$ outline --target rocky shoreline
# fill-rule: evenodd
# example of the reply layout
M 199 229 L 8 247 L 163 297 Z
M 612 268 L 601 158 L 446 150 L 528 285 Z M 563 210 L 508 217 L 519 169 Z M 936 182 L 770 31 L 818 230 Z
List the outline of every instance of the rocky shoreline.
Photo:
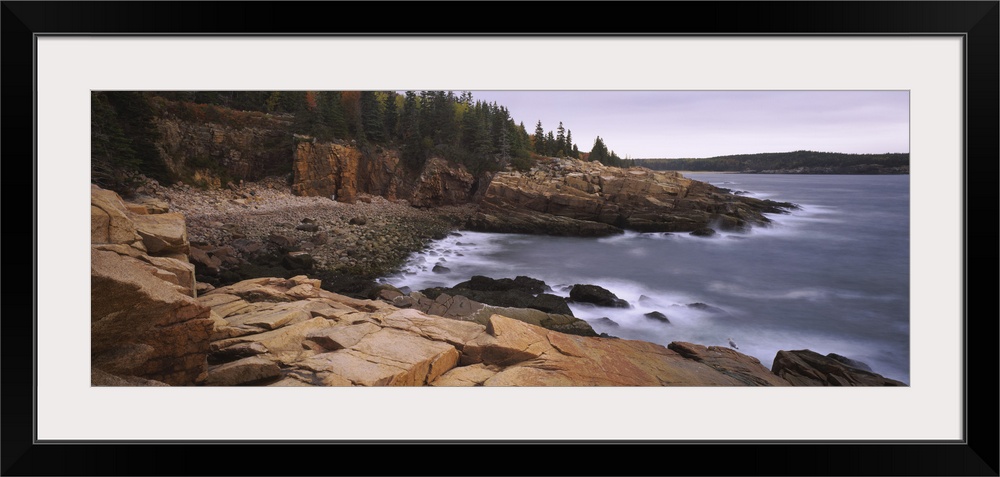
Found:
M 417 210 L 404 203 L 359 195 L 355 204 L 340 204 L 329 199 L 292 197 L 279 182 L 265 182 L 203 192 L 181 185 L 165 188 L 149 183 L 128 203 L 112 192 L 92 187 L 91 264 L 91 301 L 92 385 L 113 386 L 205 385 L 334 386 L 580 386 L 905 385 L 870 372 L 848 358 L 824 356 L 805 350 L 780 352 L 771 371 L 754 358 L 732 349 L 677 342 L 666 345 L 596 335 L 583 320 L 531 308 L 485 305 L 458 294 L 464 289 L 485 292 L 514 288 L 541 299 L 545 284 L 522 276 L 512 280 L 474 280 L 428 296 L 383 288 L 366 300 L 328 291 L 321 280 L 302 274 L 290 276 L 259 276 L 216 287 L 195 278 L 216 263 L 237 278 L 242 252 L 230 253 L 246 240 L 295 258 L 321 232 L 329 239 L 308 251 L 326 260 L 342 257 L 339 246 L 365 247 L 357 260 L 338 260 L 343 264 L 369 264 L 373 271 L 394 259 L 378 255 L 381 250 L 422 246 L 424 242 L 458 227 L 473 210 L 467 207 Z M 272 236 L 296 234 L 294 243 L 279 244 Z M 296 273 L 298 269 L 283 262 L 282 275 Z M 227 260 L 237 266 L 228 270 L 220 265 Z M 373 240 L 385 248 L 364 246 Z M 329 256 L 321 248 L 329 244 Z
M 291 194 L 285 179 L 272 177 L 255 183 L 248 182 L 221 189 L 201 189 L 182 184 L 164 187 L 149 179 L 132 200 L 139 204 L 146 203 L 167 211 L 185 215 L 198 281 L 216 286 L 228 285 L 240 280 L 268 276 L 287 278 L 304 272 L 325 279 L 327 289 L 361 295 L 375 285 L 373 280 L 397 269 L 411 253 L 422 250 L 429 241 L 442 238 L 463 225 L 474 212 L 473 205 L 456 205 L 431 208 L 415 208 L 403 200 L 389 201 L 382 197 L 360 194 L 352 205 L 322 197 L 304 197 Z M 289 260 L 290 255 L 300 257 L 297 263 Z

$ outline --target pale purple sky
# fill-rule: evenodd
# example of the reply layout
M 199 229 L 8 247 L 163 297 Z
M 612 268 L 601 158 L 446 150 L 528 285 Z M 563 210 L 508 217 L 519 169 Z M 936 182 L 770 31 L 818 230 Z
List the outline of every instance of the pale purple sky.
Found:
M 555 131 L 560 121 L 572 134 L 573 140 L 582 151 L 589 151 L 598 135 L 621 157 L 644 158 L 712 157 L 722 155 L 803 150 L 851 153 L 909 152 L 909 91 L 472 91 L 473 99 L 505 105 L 516 122 L 523 122 L 529 134 L 533 133 L 538 119 L 546 131 Z

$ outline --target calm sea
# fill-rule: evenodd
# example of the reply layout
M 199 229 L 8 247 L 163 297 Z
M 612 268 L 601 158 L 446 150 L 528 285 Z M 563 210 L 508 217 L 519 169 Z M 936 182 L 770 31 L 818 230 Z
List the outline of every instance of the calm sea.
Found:
M 674 340 L 727 347 L 730 337 L 742 352 L 758 358 L 769 369 L 777 350 L 811 349 L 822 354 L 835 353 L 868 363 L 876 373 L 909 383 L 909 176 L 787 175 L 764 175 L 689 173 L 688 177 L 746 193 L 751 196 L 793 202 L 803 207 L 789 214 L 770 215 L 774 225 L 745 234 L 723 233 L 707 239 L 684 234 L 628 233 L 622 236 L 594 239 L 465 232 L 434 243 L 427 250 L 413 255 L 401 273 L 383 278 L 384 282 L 414 290 L 437 286 L 452 286 L 477 274 L 501 279 L 524 275 L 546 281 L 557 295 L 568 296 L 569 287 L 578 283 L 602 285 L 633 305 L 629 310 L 570 305 L 576 316 L 590 321 L 596 331 L 624 338 L 667 344 Z M 656 310 L 668 317 L 670 324 L 643 316 Z M 432 271 L 436 263 L 451 270 L 440 274 Z M 700 302 L 712 308 L 686 306 Z M 609 317 L 617 326 L 598 319 Z

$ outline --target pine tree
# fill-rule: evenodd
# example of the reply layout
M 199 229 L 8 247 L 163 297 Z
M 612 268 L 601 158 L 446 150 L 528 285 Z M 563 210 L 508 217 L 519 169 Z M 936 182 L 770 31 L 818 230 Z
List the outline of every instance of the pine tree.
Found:
M 571 131 L 567 129 L 566 136 L 565 144 L 566 150 L 566 154 L 573 158 L 578 158 L 578 155 L 573 152 L 576 148 L 572 142 L 572 138 Z

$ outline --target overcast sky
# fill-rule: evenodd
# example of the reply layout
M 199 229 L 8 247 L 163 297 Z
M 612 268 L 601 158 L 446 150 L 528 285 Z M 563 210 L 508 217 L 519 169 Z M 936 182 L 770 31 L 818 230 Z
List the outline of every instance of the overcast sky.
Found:
M 711 157 L 721 155 L 802 150 L 855 153 L 909 152 L 909 95 L 907 91 L 472 91 L 473 98 L 506 106 L 516 122 L 523 122 L 529 134 L 533 133 L 538 119 L 546 131 L 555 131 L 561 120 L 582 152 L 589 151 L 598 135 L 620 157 L 651 158 Z

